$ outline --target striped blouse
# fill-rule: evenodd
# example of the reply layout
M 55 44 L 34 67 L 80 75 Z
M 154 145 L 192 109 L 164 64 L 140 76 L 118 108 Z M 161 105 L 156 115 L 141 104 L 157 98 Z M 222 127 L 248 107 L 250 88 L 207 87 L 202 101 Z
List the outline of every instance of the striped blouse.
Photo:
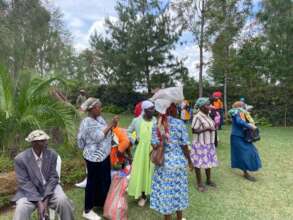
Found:
M 104 119 L 101 116 L 94 119 L 90 117 L 86 117 L 81 123 L 77 139 L 79 148 L 83 149 L 83 155 L 86 160 L 93 162 L 101 162 L 107 158 L 110 154 L 111 149 L 112 133 L 113 132 L 109 132 L 105 137 L 103 130 L 107 127 L 107 124 Z
M 215 124 L 213 120 L 207 115 L 199 111 L 198 113 L 194 115 L 191 127 L 196 130 L 200 130 L 204 129 L 209 128 L 215 129 Z M 198 143 L 202 145 L 214 144 L 215 142 L 215 131 L 205 131 L 203 132 L 194 134 L 193 137 L 193 142 Z

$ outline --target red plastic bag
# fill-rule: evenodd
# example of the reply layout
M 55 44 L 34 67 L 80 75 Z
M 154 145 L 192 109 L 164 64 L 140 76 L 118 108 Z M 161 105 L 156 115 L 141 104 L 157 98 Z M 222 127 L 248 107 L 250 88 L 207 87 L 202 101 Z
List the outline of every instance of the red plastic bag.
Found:
M 112 180 L 111 184 L 105 203 L 104 208 L 104 212 L 103 214 L 106 219 L 113 220 L 127 220 L 128 218 L 128 206 L 126 196 L 126 191 L 128 182 L 127 177 L 128 176 L 123 176 L 115 175 Z

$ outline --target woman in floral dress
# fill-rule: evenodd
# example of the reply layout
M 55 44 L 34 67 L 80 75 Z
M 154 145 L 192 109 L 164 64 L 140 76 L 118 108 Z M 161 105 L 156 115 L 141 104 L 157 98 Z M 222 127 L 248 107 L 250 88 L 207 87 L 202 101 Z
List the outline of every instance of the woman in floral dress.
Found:
M 171 106 L 167 109 L 166 114 L 159 116 L 162 117 L 158 120 L 158 124 L 155 124 L 152 131 L 152 146 L 155 148 L 162 144 L 164 148 L 164 164 L 161 166 L 156 166 L 153 177 L 152 186 L 152 191 L 150 201 L 150 208 L 155 210 L 164 215 L 164 220 L 170 220 L 172 214 L 176 212 L 178 220 L 182 220 L 182 211 L 187 208 L 189 204 L 188 199 L 188 178 L 187 171 L 188 161 L 191 167 L 191 162 L 188 149 L 189 139 L 187 130 L 184 122 L 176 118 L 177 114 L 176 104 L 171 104 Z M 164 127 L 163 130 L 166 131 L 162 133 L 160 127 Z

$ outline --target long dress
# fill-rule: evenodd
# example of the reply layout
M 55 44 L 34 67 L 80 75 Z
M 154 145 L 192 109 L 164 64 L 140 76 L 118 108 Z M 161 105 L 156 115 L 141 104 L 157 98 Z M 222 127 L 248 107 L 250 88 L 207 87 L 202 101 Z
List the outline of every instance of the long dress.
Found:
M 153 125 L 153 121 L 146 121 L 142 119 L 140 126 L 140 133 L 139 144 L 137 145 L 134 157 L 128 190 L 128 195 L 132 196 L 136 199 L 138 199 L 144 191 L 145 195 L 150 195 L 151 191 L 151 185 L 154 168 L 154 164 L 150 162 L 151 143 L 152 129 Z
M 187 208 L 189 204 L 188 199 L 188 188 L 187 161 L 182 150 L 182 146 L 189 144 L 189 139 L 187 130 L 184 122 L 178 119 L 172 117 L 168 117 L 168 121 L 170 133 L 170 138 L 168 143 L 164 144 L 164 166 L 156 166 L 155 168 L 152 185 L 152 191 L 150 201 L 150 208 L 155 210 L 159 212 L 164 215 L 168 215 L 173 213 L 177 211 L 182 211 Z M 152 144 L 158 144 L 159 140 L 157 134 L 157 126 L 155 125 L 153 129 L 152 138 Z
M 244 128 L 248 129 L 251 127 L 245 121 L 240 118 L 239 114 L 238 114 L 234 116 L 233 115 L 232 122 L 231 145 L 231 167 L 240 169 L 244 171 L 256 171 L 261 168 L 262 164 L 257 150 L 254 144 L 245 141 L 244 136 Z

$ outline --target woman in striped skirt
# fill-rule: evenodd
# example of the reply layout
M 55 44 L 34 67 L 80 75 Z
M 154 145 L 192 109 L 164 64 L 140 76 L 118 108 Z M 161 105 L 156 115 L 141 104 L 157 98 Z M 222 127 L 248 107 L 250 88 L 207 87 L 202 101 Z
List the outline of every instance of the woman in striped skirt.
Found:
M 215 183 L 211 181 L 211 168 L 218 166 L 218 162 L 215 145 L 215 125 L 214 121 L 210 118 L 209 113 L 210 107 L 210 102 L 208 98 L 199 98 L 196 103 L 196 106 L 199 110 L 195 115 L 192 122 L 192 131 L 194 135 L 193 140 L 191 152 L 190 156 L 194 167 L 195 167 L 195 171 L 197 182 L 197 187 L 198 191 L 202 192 L 206 191 L 206 188 L 202 181 L 201 174 L 201 169 L 205 169 L 207 179 L 205 184 L 212 187 L 216 187 Z

